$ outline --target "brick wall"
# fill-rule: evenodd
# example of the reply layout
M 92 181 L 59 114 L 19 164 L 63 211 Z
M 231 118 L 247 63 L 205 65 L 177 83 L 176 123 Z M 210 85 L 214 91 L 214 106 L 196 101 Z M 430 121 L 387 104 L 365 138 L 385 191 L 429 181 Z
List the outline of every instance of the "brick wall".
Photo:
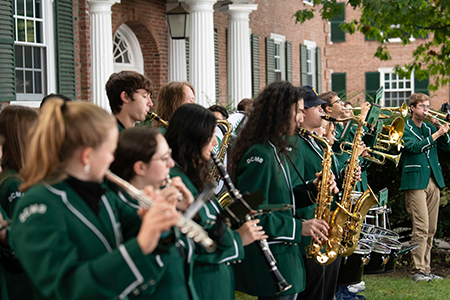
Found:
M 346 33 L 346 41 L 339 43 L 328 43 L 326 50 L 327 56 L 325 61 L 326 67 L 337 73 L 346 73 L 347 85 L 347 94 L 352 96 L 351 102 L 355 102 L 359 99 L 364 101 L 365 95 L 359 92 L 365 90 L 365 72 L 377 72 L 379 68 L 384 68 L 393 67 L 398 64 L 402 65 L 412 60 L 412 52 L 418 45 L 424 41 L 423 39 L 418 39 L 405 46 L 400 42 L 394 42 L 387 46 L 393 60 L 387 61 L 382 61 L 374 57 L 376 50 L 379 45 L 378 41 L 366 41 L 363 34 L 358 32 L 352 35 Z M 442 103 L 449 100 L 449 89 L 448 86 L 440 89 L 436 92 L 429 93 L 432 98 L 431 105 L 433 109 L 439 109 Z M 347 6 L 346 11 L 346 21 L 358 18 L 360 15 L 360 11 L 351 8 Z M 331 76 L 327 80 L 327 89 L 331 89 Z
M 91 84 L 90 71 L 90 26 L 89 13 L 88 15 L 89 8 L 86 0 L 81 0 L 79 1 L 73 1 L 74 34 L 75 48 L 75 56 L 76 88 L 77 99 L 82 100 L 90 100 L 90 96 L 91 92 L 90 88 Z

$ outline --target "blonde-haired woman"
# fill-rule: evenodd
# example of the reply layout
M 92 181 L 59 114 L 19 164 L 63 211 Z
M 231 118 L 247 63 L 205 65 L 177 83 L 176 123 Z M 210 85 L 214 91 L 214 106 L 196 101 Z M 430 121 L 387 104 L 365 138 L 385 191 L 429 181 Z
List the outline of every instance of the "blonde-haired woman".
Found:
M 130 209 L 103 182 L 105 173 L 113 160 L 118 138 L 118 131 L 114 118 L 101 108 L 84 101 L 66 103 L 56 100 L 45 105 L 30 139 L 25 166 L 22 171 L 24 181 L 21 188 L 27 192 L 17 205 L 13 217 L 13 225 L 10 232 L 11 244 L 35 286 L 35 299 L 122 299 L 139 295 L 140 299 L 150 299 L 163 270 L 153 255 L 149 256 L 158 244 L 161 233 L 166 231 L 176 223 L 179 217 L 173 205 L 163 201 L 156 192 L 148 191 L 157 203 L 148 212 L 142 209 L 138 212 L 142 219 L 142 223 L 135 210 Z

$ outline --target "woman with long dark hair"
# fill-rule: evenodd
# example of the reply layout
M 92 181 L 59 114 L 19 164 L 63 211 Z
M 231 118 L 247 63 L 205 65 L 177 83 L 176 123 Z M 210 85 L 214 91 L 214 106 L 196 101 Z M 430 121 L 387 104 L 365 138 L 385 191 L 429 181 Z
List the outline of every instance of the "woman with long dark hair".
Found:
M 267 86 L 254 101 L 252 110 L 233 147 L 231 170 L 232 176 L 235 180 L 237 188 L 242 192 L 253 192 L 260 189 L 265 198 L 264 204 L 289 204 L 294 206 L 292 210 L 276 211 L 260 217 L 261 223 L 267 233 L 270 247 L 278 264 L 278 268 L 288 283 L 292 284 L 292 288 L 279 295 L 272 278 L 261 253 L 257 246 L 252 244 L 245 248 L 246 258 L 241 265 L 235 265 L 236 285 L 237 289 L 246 293 L 257 296 L 261 299 L 296 299 L 297 294 L 303 290 L 305 286 L 304 266 L 299 245 L 303 236 L 314 236 L 318 235 L 326 239 L 328 226 L 325 222 L 317 220 L 302 221 L 295 218 L 295 209 L 294 188 L 289 174 L 290 166 L 287 156 L 289 151 L 295 151 L 290 144 L 288 138 L 293 135 L 298 123 L 302 121 L 304 91 L 285 81 L 278 81 Z M 294 152 L 294 155 L 302 155 Z
M 210 165 L 211 153 L 217 144 L 214 132 L 216 125 L 216 119 L 212 112 L 196 104 L 185 104 L 176 111 L 170 120 L 170 124 L 165 136 L 172 151 L 176 166 L 171 171 L 171 176 L 180 176 L 194 196 L 203 190 L 210 181 Z M 237 231 L 226 228 L 224 234 L 218 238 L 220 247 L 214 255 L 204 255 L 195 263 L 194 272 L 194 281 L 197 292 L 201 299 L 234 299 L 234 281 L 233 270 L 228 264 L 244 258 L 242 247 L 255 241 L 266 237 L 260 226 L 255 226 L 260 220 L 255 220 L 244 223 Z M 199 212 L 201 224 L 207 226 L 213 222 L 219 222 L 217 216 L 221 211 L 221 205 L 216 201 L 205 204 Z

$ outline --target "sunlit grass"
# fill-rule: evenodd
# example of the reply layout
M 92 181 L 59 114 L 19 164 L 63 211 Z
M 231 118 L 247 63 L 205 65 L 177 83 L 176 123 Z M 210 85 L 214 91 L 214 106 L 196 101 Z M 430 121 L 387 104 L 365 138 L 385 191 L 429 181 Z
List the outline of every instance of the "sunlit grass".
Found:
M 393 274 L 367 275 L 362 277 L 366 285 L 366 290 L 360 294 L 365 296 L 369 300 L 407 300 L 411 299 L 416 300 L 445 300 L 450 299 L 450 279 L 439 280 L 432 282 L 415 282 L 408 276 L 395 276 L 394 272 Z M 235 295 L 237 300 L 256 300 L 257 298 L 237 291 Z

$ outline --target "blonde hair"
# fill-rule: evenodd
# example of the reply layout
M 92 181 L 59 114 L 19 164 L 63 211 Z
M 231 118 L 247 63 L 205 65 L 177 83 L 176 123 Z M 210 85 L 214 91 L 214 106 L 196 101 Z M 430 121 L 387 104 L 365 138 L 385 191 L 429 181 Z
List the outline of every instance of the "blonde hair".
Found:
M 184 86 L 189 87 L 195 96 L 195 91 L 193 86 L 187 82 L 180 82 L 172 81 L 164 85 L 160 90 L 158 94 L 158 99 L 155 106 L 155 112 L 162 120 L 169 121 L 175 111 L 183 104 L 185 98 L 184 89 L 183 91 Z M 154 127 L 158 127 L 162 126 L 161 122 L 156 121 Z
M 116 124 L 114 117 L 101 108 L 87 101 L 64 102 L 63 100 L 55 99 L 46 103 L 39 117 L 37 126 L 29 133 L 27 150 L 25 164 L 21 172 L 24 181 L 20 188 L 23 192 L 24 191 L 43 180 L 50 181 L 57 181 L 62 179 L 64 167 L 68 160 L 73 156 L 75 151 L 81 147 L 90 147 L 95 148 L 101 145 L 104 141 L 107 135 L 107 131 L 113 128 Z

